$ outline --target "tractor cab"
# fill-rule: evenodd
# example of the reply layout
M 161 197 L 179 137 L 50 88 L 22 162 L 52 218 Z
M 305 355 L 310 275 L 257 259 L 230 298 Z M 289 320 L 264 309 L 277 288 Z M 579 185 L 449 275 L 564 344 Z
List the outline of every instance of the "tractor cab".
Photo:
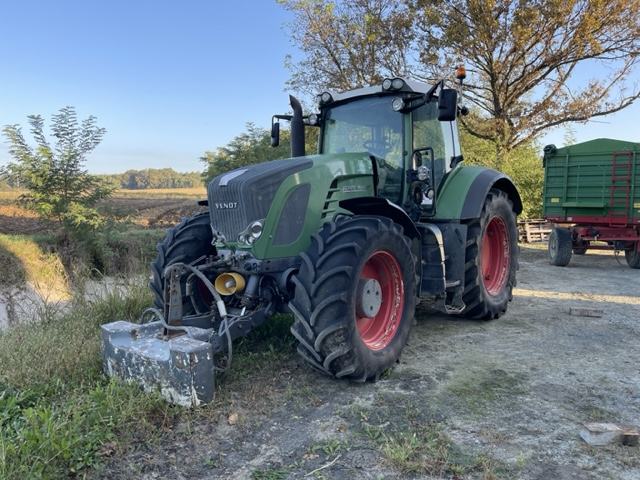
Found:
M 400 78 L 385 79 L 381 86 L 361 88 L 343 93 L 324 92 L 318 96 L 319 112 L 302 117 L 303 125 L 320 128 L 318 153 L 324 155 L 354 153 L 366 153 L 371 159 L 377 179 L 376 195 L 405 208 L 415 220 L 433 215 L 435 211 L 435 198 L 444 178 L 462 160 L 456 124 L 457 102 L 457 90 L 445 89 L 442 81 L 433 86 Z M 277 145 L 279 130 L 278 119 L 292 119 L 292 140 L 303 131 L 295 126 L 296 100 L 292 98 L 294 116 L 274 115 L 272 143 Z

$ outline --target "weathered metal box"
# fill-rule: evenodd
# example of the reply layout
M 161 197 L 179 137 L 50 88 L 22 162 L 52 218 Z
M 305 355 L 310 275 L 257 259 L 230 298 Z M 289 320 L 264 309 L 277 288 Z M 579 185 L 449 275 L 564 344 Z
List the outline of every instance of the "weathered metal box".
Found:
M 185 335 L 169 338 L 163 336 L 163 328 L 160 322 L 153 322 L 145 324 L 137 324 L 124 321 L 117 321 L 101 326 L 102 336 L 103 368 L 107 375 L 138 384 L 148 391 L 156 391 L 169 402 L 187 407 L 198 406 L 209 402 L 213 399 L 215 386 L 214 377 L 214 364 L 211 344 L 204 340 Z
M 545 218 L 554 222 L 599 225 L 631 225 L 640 223 L 640 143 L 636 143 L 609 139 L 598 139 L 557 149 L 550 146 L 545 148 L 544 164 L 545 170 L 543 205 Z

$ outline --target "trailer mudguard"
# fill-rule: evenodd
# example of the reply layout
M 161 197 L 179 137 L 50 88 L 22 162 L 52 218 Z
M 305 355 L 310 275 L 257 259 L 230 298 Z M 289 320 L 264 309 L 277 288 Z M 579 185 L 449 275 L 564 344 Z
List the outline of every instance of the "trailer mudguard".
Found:
M 480 216 L 487 195 L 492 188 L 496 188 L 505 192 L 513 204 L 516 214 L 522 213 L 522 202 L 515 186 L 509 177 L 500 172 L 482 167 L 461 165 L 454 169 L 447 177 L 436 199 L 436 211 L 435 220 L 470 220 Z

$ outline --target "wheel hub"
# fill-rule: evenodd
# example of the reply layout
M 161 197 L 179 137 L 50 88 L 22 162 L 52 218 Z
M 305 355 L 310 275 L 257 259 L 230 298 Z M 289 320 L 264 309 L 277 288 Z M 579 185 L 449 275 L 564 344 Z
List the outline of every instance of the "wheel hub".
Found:
M 371 318 L 376 316 L 380 310 L 382 302 L 382 289 L 379 281 L 373 278 L 366 279 L 360 279 L 358 287 L 357 300 L 357 313 L 359 317 L 367 317 Z

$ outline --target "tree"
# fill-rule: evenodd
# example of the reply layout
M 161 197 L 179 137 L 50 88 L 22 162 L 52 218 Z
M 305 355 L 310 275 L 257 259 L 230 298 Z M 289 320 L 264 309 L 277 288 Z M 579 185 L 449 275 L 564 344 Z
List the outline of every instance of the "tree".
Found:
M 640 85 L 628 85 L 640 58 L 640 0 L 403 0 L 358 0 L 354 2 L 322 0 L 282 0 L 283 6 L 295 14 L 291 30 L 292 41 L 304 53 L 301 61 L 287 63 L 292 72 L 291 85 L 305 91 L 309 86 L 318 91 L 328 88 L 347 89 L 379 81 L 383 76 L 408 75 L 431 81 L 451 77 L 455 64 L 464 63 L 470 72 L 465 94 L 473 113 L 461 121 L 473 136 L 494 142 L 498 168 L 513 148 L 529 144 L 548 129 L 570 122 L 582 122 L 626 108 L 640 96 Z M 579 72 L 592 78 L 581 83 Z
M 290 157 L 289 137 L 289 130 L 281 129 L 280 140 L 280 145 L 275 148 L 271 146 L 270 131 L 257 127 L 252 123 L 247 123 L 246 131 L 235 137 L 226 145 L 213 151 L 206 151 L 200 159 L 206 166 L 203 176 L 205 183 L 209 182 L 213 177 L 230 170 L 241 167 L 271 160 Z M 316 152 L 318 139 L 318 128 L 306 128 L 306 151 L 310 154 Z
M 95 117 L 91 116 L 79 123 L 74 107 L 66 106 L 52 116 L 51 135 L 55 140 L 53 147 L 44 132 L 44 119 L 39 115 L 27 116 L 35 146 L 31 146 L 26 140 L 19 125 L 6 125 L 3 130 L 9 144 L 9 152 L 13 159 L 5 169 L 9 178 L 19 180 L 21 187 L 28 191 L 20 199 L 23 204 L 43 217 L 59 221 L 66 227 L 75 228 L 99 226 L 102 222 L 101 216 L 94 207 L 98 201 L 106 197 L 112 192 L 112 188 L 103 181 L 87 172 L 84 165 L 88 154 L 96 148 L 105 134 L 105 129 L 97 126 Z
M 422 62 L 430 76 L 439 75 L 457 61 L 463 61 L 471 73 L 465 96 L 478 113 L 463 119 L 464 126 L 475 136 L 493 141 L 496 145 L 498 157 L 516 147 L 531 142 L 547 129 L 570 122 L 584 122 L 591 118 L 616 112 L 630 105 L 640 96 L 640 85 L 629 85 L 629 81 L 640 58 L 640 0 L 409 0 L 419 19 L 416 25 L 420 31 L 419 38 L 427 48 L 420 51 Z M 579 71 L 591 78 L 583 83 L 579 79 Z
M 297 90 L 315 95 L 324 89 L 345 90 L 381 82 L 385 76 L 402 75 L 409 73 L 409 53 L 414 38 L 413 21 L 405 5 L 400 2 L 384 0 L 355 0 L 344 2 L 337 2 L 321 0 L 279 0 L 283 7 L 295 14 L 290 29 L 292 41 L 305 55 L 298 63 L 287 57 L 286 62 L 292 73 L 289 85 Z
M 501 162 L 500 169 L 513 179 L 523 201 L 523 211 L 521 216 L 525 218 L 540 218 L 542 214 L 542 195 L 544 179 L 544 172 L 539 145 L 533 142 L 528 144 L 518 146 L 510 151 Z M 460 140 L 466 164 L 477 165 L 496 169 L 498 161 L 495 152 L 495 145 L 492 141 L 479 138 L 462 129 L 460 133 Z

